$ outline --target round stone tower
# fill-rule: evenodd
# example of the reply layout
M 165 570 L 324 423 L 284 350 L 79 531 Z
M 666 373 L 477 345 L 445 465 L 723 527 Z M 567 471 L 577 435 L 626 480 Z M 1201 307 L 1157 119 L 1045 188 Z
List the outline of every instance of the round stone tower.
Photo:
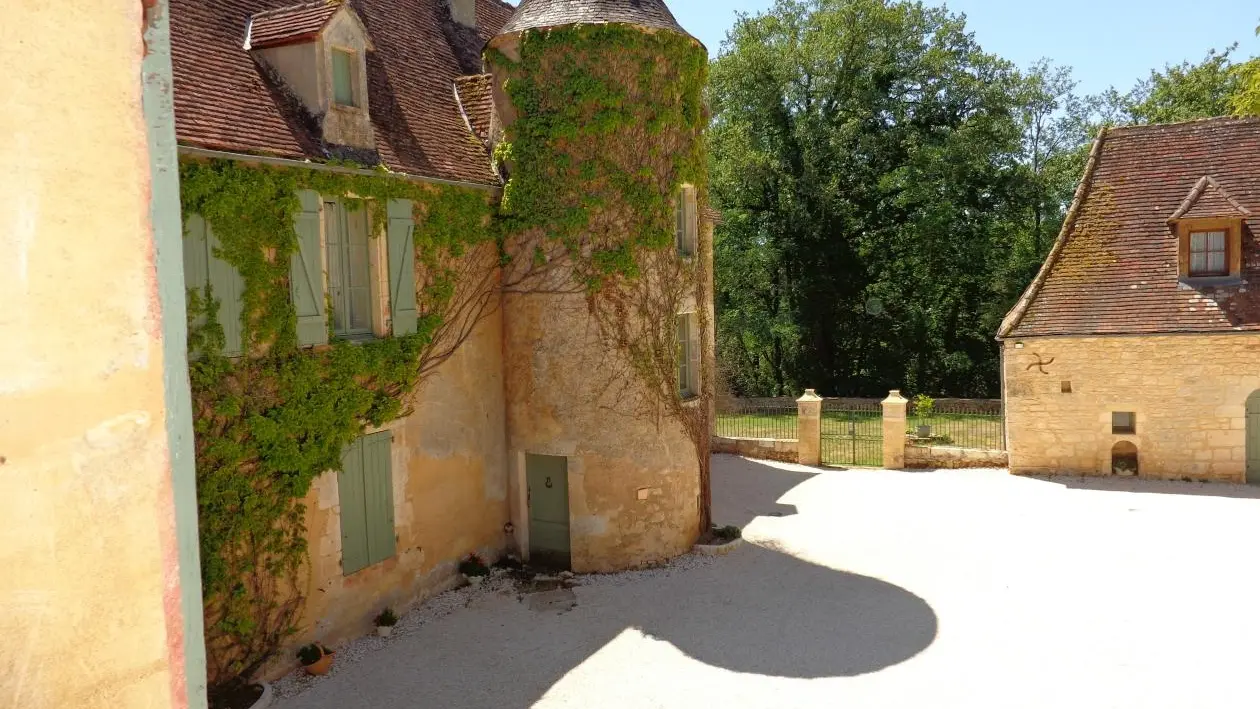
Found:
M 702 352 L 711 352 L 711 243 L 699 236 L 689 247 L 680 240 L 700 234 L 696 196 L 703 193 L 703 153 L 699 146 L 704 119 L 700 95 L 707 59 L 703 46 L 682 29 L 662 0 L 524 0 L 501 34 L 489 41 L 486 54 L 503 141 L 496 154 L 507 177 L 504 211 L 521 226 L 507 240 L 516 262 L 504 270 L 504 363 L 513 519 L 517 544 L 532 560 L 585 572 L 605 572 L 651 565 L 689 551 L 700 532 L 703 476 L 708 474 L 708 423 L 712 370 Z M 608 290 L 592 286 L 593 272 L 602 278 L 610 272 L 637 279 L 621 310 L 608 307 Z M 682 353 L 678 362 L 653 369 L 653 337 Z M 656 316 L 633 303 L 671 303 Z M 634 326 L 643 317 L 659 318 L 663 328 Z M 673 367 L 667 386 L 651 372 Z M 684 265 L 674 272 L 673 257 Z

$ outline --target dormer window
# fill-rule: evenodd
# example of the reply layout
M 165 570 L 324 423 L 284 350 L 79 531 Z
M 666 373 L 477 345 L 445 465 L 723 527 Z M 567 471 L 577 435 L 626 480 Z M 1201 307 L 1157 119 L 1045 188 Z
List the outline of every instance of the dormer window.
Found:
M 246 27 L 244 49 L 251 52 L 271 69 L 270 76 L 278 79 L 318 125 L 325 145 L 375 150 L 375 134 L 369 111 L 369 84 L 366 55 L 375 48 L 361 20 L 347 0 L 312 0 L 299 4 L 260 12 L 251 17 Z
M 1246 220 L 1251 214 L 1250 210 L 1236 200 L 1212 176 L 1204 176 L 1197 183 L 1168 221 L 1178 241 L 1179 279 L 1190 286 L 1203 285 L 1212 286 L 1231 285 L 1236 281 L 1241 282 L 1242 260 L 1242 237 Z
M 1213 277 L 1230 275 L 1228 252 L 1228 240 L 1229 232 L 1224 230 L 1192 231 L 1189 235 L 1189 264 L 1188 275 L 1192 277 Z
M 332 77 L 334 102 L 338 105 L 349 107 L 358 107 L 358 103 L 355 88 L 355 77 L 358 73 L 358 66 L 359 60 L 356 52 L 338 48 L 334 48 L 331 53 L 332 57 Z

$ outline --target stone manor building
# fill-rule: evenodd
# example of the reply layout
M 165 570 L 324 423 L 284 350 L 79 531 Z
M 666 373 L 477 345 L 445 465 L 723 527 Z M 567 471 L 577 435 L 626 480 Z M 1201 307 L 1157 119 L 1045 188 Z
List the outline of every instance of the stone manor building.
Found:
M 497 304 L 460 349 L 421 385 L 412 414 L 371 432 L 347 453 L 353 464 L 318 478 L 306 500 L 311 565 L 298 643 L 319 638 L 331 644 L 368 630 L 372 616 L 384 606 L 407 607 L 458 582 L 457 562 L 472 551 L 492 558 L 510 549 L 579 571 L 611 571 L 657 563 L 690 550 L 699 533 L 702 470 L 691 437 L 671 422 L 613 415 L 596 391 L 600 369 L 583 294 L 496 293 Z M 603 1 L 525 0 L 518 9 L 495 0 L 319 0 L 295 5 L 292 0 L 171 0 L 177 132 L 182 160 L 221 159 L 304 170 L 336 159 L 386 167 L 400 179 L 499 193 L 504 184 L 490 157 L 504 123 L 505 96 L 495 90 L 481 58 L 487 43 L 510 47 L 523 33 L 579 23 L 616 23 L 652 32 L 685 33 L 661 0 Z M 712 308 L 710 283 L 678 318 L 685 341 L 680 395 L 702 401 L 713 384 L 701 375 L 713 355 L 712 332 L 701 331 L 698 315 Z M 711 263 L 712 223 L 697 207 L 695 191 L 683 190 L 678 206 L 678 238 L 690 257 Z M 304 204 L 317 248 L 341 237 L 348 219 L 331 195 Z M 386 336 L 391 307 L 374 288 L 367 297 L 372 311 L 350 336 Z M 352 223 L 345 241 L 355 248 L 354 234 L 383 230 L 384 225 Z M 320 295 L 327 284 L 316 269 L 308 278 Z M 328 323 L 320 319 L 310 333 L 318 340 Z M 312 318 L 320 313 L 318 294 L 312 304 Z

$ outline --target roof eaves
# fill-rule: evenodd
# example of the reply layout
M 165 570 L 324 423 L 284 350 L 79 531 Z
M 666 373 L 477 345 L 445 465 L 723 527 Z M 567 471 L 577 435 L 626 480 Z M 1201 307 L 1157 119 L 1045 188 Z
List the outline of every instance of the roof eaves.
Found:
M 1016 304 L 1004 319 L 999 328 L 996 339 L 1001 340 L 1009 336 L 1021 322 L 1059 260 L 1076 223 L 1093 181 L 1109 129 L 1105 125 L 1099 132 L 1090 151 L 1082 179 L 1055 243 L 1037 275 Z

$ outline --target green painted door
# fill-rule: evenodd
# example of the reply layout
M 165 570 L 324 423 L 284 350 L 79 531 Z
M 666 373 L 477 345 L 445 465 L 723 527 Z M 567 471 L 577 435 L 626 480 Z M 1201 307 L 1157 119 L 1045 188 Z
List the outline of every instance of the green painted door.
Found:
M 1246 411 L 1246 481 L 1250 484 L 1260 484 L 1260 391 L 1256 391 L 1248 400 Z
M 531 454 L 526 456 L 529 514 L 530 522 L 529 533 L 530 561 L 535 565 L 568 570 L 571 564 L 567 458 Z

